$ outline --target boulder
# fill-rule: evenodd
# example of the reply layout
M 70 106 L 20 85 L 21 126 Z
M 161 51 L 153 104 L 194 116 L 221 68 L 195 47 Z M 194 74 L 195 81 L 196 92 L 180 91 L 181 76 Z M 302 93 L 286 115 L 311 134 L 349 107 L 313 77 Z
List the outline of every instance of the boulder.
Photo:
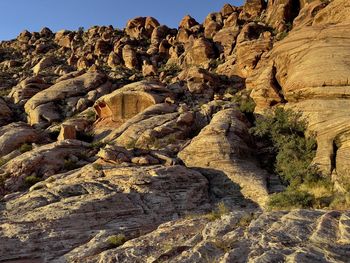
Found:
M 181 28 L 186 29 L 190 29 L 194 26 L 198 25 L 199 23 L 193 18 L 189 15 L 186 15 L 181 21 L 179 25 L 179 29 Z
M 72 125 L 63 124 L 62 123 L 61 128 L 59 135 L 57 139 L 59 141 L 61 141 L 69 139 L 76 139 L 76 130 L 74 126 Z
M 16 104 L 19 103 L 21 104 L 24 103 L 33 96 L 37 93 L 49 87 L 50 85 L 45 83 L 43 79 L 37 76 L 33 77 L 31 77 L 27 78 L 22 81 L 16 86 L 12 88 L 10 94 L 9 92 L 9 97 L 11 97 Z
M 1 157 L 15 150 L 20 148 L 24 144 L 29 144 L 37 142 L 41 139 L 40 133 L 36 130 L 26 124 L 21 122 L 16 122 L 18 123 L 13 123 L 0 127 L 0 157 Z
M 186 148 L 179 152 L 178 157 L 185 163 L 187 167 L 198 167 L 206 169 L 210 172 L 221 174 L 240 186 L 242 194 L 256 203 L 261 206 L 265 206 L 268 197 L 268 193 L 266 183 L 266 172 L 259 167 L 252 154 L 253 148 L 252 139 L 249 134 L 247 121 L 242 113 L 235 109 L 230 109 L 222 110 L 215 114 L 211 121 L 191 142 Z
M 95 239 L 86 246 L 82 246 L 76 251 L 70 252 L 68 258 L 72 260 L 79 260 L 83 254 L 97 254 L 86 259 L 87 263 L 116 260 L 121 263 L 134 262 L 148 262 L 156 259 L 160 261 L 171 256 L 171 262 L 207 262 L 209 257 L 213 262 L 233 262 L 237 263 L 250 262 L 348 262 L 349 230 L 349 215 L 347 211 L 294 210 L 292 211 L 280 211 L 257 213 L 246 211 L 235 211 L 222 216 L 216 220 L 209 220 L 202 216 L 198 216 L 175 220 L 163 224 L 153 231 L 147 234 L 131 240 L 118 248 L 97 252 L 98 244 L 102 243 L 104 239 Z M 342 242 L 337 242 L 336 234 L 339 230 Z
M 164 85 L 158 82 L 152 81 L 140 81 L 125 86 L 113 92 L 102 97 L 95 102 L 94 107 L 98 117 L 96 125 L 102 127 L 107 125 L 119 126 L 129 119 L 151 106 L 164 101 L 166 97 L 170 96 L 170 92 L 166 89 Z
M 34 74 L 37 75 L 39 75 L 41 72 L 50 67 L 55 63 L 55 58 L 51 56 L 46 56 L 48 57 L 43 57 L 32 69 Z
M 32 125 L 48 122 L 49 123 L 60 120 L 62 111 L 55 103 L 59 101 L 64 107 L 66 104 L 65 99 L 76 97 L 80 97 L 85 95 L 92 90 L 97 89 L 103 85 L 103 84 L 108 85 L 106 81 L 106 76 L 103 74 L 95 72 L 89 72 L 74 78 L 61 81 L 46 89 L 37 93 L 33 97 L 29 99 L 25 105 L 25 110 L 28 115 L 28 122 Z
M 216 57 L 216 53 L 213 45 L 212 42 L 204 38 L 194 39 L 193 41 L 187 49 L 185 54 L 184 61 L 185 65 L 195 65 L 199 66 L 208 67 L 210 60 Z
M 129 20 L 126 26 L 125 30 L 126 34 L 133 38 L 138 39 L 144 37 L 150 38 L 152 33 L 154 29 L 160 25 L 158 21 L 155 18 L 151 17 L 136 17 L 136 18 Z
M 243 9 L 240 15 L 240 19 L 245 20 L 250 20 L 250 21 L 258 18 L 262 12 L 266 7 L 266 3 L 265 0 L 245 0 L 245 5 L 244 3 Z
M 136 51 L 135 50 L 132 46 L 128 45 L 125 45 L 122 50 L 122 57 L 124 61 L 125 65 L 128 69 L 134 69 L 138 68 L 139 65 Z

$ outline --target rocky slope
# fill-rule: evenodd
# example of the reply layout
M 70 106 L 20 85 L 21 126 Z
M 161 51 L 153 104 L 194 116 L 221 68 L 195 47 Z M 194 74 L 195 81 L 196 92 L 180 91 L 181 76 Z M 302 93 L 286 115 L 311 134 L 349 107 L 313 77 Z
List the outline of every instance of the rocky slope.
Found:
M 345 196 L 350 189 L 348 120 L 350 61 L 350 6 L 347 0 L 247 0 L 242 8 L 227 4 L 219 11 L 208 15 L 202 25 L 189 15 L 183 18 L 177 29 L 169 28 L 150 16 L 131 19 L 123 30 L 98 25 L 87 30 L 53 32 L 46 27 L 39 32 L 24 31 L 14 40 L 0 42 L 0 262 L 348 262 L 350 254 L 350 211 L 310 210 L 266 211 L 269 195 L 284 189 L 278 177 L 262 168 L 260 146 L 250 132 L 254 117 L 247 109 L 255 100 L 255 117 L 267 114 L 277 107 L 291 108 L 302 113 L 308 124 L 308 132 L 315 134 L 318 146 L 314 162 L 334 184 L 334 191 Z

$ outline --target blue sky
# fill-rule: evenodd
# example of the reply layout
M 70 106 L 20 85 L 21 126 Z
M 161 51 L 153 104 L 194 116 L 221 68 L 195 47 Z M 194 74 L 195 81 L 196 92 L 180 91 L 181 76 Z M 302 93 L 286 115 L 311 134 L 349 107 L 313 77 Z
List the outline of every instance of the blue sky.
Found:
M 220 10 L 224 3 L 229 3 L 233 5 L 239 6 L 243 4 L 243 0 L 142 0 L 0 0 L 0 40 L 6 40 L 14 38 L 22 31 L 27 28 L 30 31 L 39 31 L 42 27 L 46 26 L 55 31 L 62 29 L 69 29 L 74 30 L 82 26 L 86 29 L 94 25 L 113 25 L 114 27 L 123 28 L 128 19 L 138 16 L 152 16 L 158 19 L 161 24 L 165 24 L 172 27 L 176 27 L 183 16 L 190 14 L 201 23 L 208 13 Z

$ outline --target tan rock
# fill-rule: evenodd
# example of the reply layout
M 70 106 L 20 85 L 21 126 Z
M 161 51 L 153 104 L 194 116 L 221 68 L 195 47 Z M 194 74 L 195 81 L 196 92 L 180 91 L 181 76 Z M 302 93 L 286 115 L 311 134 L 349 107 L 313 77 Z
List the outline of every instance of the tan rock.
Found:
M 24 31 L 23 30 L 17 38 L 18 41 L 24 43 L 28 43 L 32 36 L 32 35 L 29 31 L 25 30 Z
M 75 140 L 65 140 L 37 147 L 30 151 L 26 152 L 11 160 L 1 167 L 0 172 L 0 178 L 7 174 L 11 176 L 5 180 L 5 192 L 12 192 L 17 191 L 25 184 L 25 178 L 33 174 L 39 178 L 45 178 L 65 169 L 64 165 L 66 160 L 72 155 L 83 155 L 89 145 L 90 144 Z
M 217 32 L 213 38 L 213 40 L 219 47 L 220 51 L 224 53 L 225 57 L 227 57 L 232 53 L 234 46 L 235 48 L 235 43 L 240 30 L 239 26 L 234 26 L 230 27 L 226 27 Z
M 137 54 L 133 47 L 129 45 L 125 45 L 122 50 L 122 57 L 124 61 L 126 67 L 130 69 L 134 69 L 138 67 L 139 65 L 138 61 Z
M 55 37 L 54 39 L 57 44 L 62 47 L 67 48 L 71 48 L 72 38 L 73 40 L 73 35 L 70 31 L 66 30 L 60 30 L 62 31 L 58 31 L 55 35 Z
M 245 0 L 245 3 L 243 7 L 243 10 L 240 15 L 240 19 L 249 20 L 253 20 L 254 18 L 258 18 L 263 10 L 264 10 L 266 6 L 266 2 L 263 0 Z M 272 2 L 274 1 L 269 1 Z
M 158 21 L 155 18 L 151 17 L 136 17 L 136 18 L 129 20 L 126 26 L 125 30 L 128 35 L 133 38 L 137 39 L 143 37 L 141 36 L 151 37 L 151 35 L 154 29 L 160 25 Z
M 179 28 L 189 29 L 193 27 L 194 26 L 198 25 L 198 22 L 193 18 L 189 15 L 186 15 L 181 21 L 179 25 Z
M 122 64 L 122 60 L 121 59 L 115 52 L 111 52 L 108 57 L 107 63 L 109 67 L 111 67 L 113 69 L 117 68 L 118 66 Z
M 13 99 L 15 103 L 21 103 L 21 104 L 25 102 L 37 93 L 42 90 L 43 90 L 50 86 L 44 82 L 42 78 L 41 78 L 37 76 L 35 77 L 31 77 L 27 78 L 19 83 L 18 85 L 12 88 L 10 94 L 9 92 L 9 96 Z
M 263 26 L 252 22 L 245 25 L 242 29 L 240 33 L 237 38 L 236 51 L 236 58 L 237 56 L 236 65 L 236 75 L 241 77 L 246 78 L 252 73 L 260 59 L 263 54 L 268 52 L 272 48 L 272 44 L 271 33 Z
M 46 56 L 48 57 L 43 57 L 39 62 L 38 64 L 37 64 L 32 68 L 33 72 L 35 75 L 39 75 L 42 71 L 52 66 L 55 62 L 55 58 L 51 56 Z
M 111 51 L 111 47 L 108 42 L 101 39 L 97 40 L 97 41 L 95 45 L 94 54 L 98 56 L 104 56 L 108 55 Z
M 85 57 L 82 57 L 78 59 L 77 63 L 77 67 L 78 71 L 85 70 L 89 68 L 90 67 L 90 63 L 89 62 Z
M 21 148 L 19 147 L 26 143 L 31 143 L 38 142 L 41 136 L 40 136 L 39 132 L 34 129 L 27 124 L 20 122 L 16 122 L 18 123 L 13 123 L 0 127 L 0 157 L 1 157 L 15 150 Z
M 19 196 L 8 196 L 3 212 L 0 216 L 0 226 L 2 230 L 0 234 L 0 260 L 4 261 L 28 258 L 44 258 L 46 262 L 79 261 L 87 261 L 89 257 L 107 249 L 111 249 L 108 239 L 112 235 L 123 234 L 129 239 L 154 230 L 158 225 L 182 214 L 189 213 L 203 210 L 203 206 L 208 203 L 208 183 L 206 178 L 198 172 L 188 169 L 183 166 L 163 167 L 158 166 L 130 167 L 120 167 L 104 165 L 88 165 L 81 169 L 68 173 L 56 175 L 33 186 L 30 191 Z M 88 254 L 79 246 L 86 246 L 87 250 L 93 247 Z M 25 238 L 26 242 L 19 242 L 18 238 Z M 40 232 L 41 238 L 37 238 Z
M 198 167 L 215 170 L 222 173 L 234 183 L 239 185 L 244 196 L 252 200 L 258 204 L 264 207 L 268 196 L 266 181 L 266 172 L 260 168 L 252 156 L 251 141 L 248 130 L 247 122 L 242 114 L 238 110 L 232 109 L 228 109 L 217 112 L 212 119 L 209 125 L 202 129 L 198 136 L 193 139 L 189 145 L 178 154 L 178 155 L 188 167 Z
M 76 130 L 74 126 L 70 125 L 63 124 L 62 126 L 61 124 L 61 129 L 59 135 L 57 139 L 59 141 L 61 141 L 69 139 L 76 139 Z
M 145 63 L 145 60 L 144 63 L 142 67 L 142 73 L 144 77 L 151 76 L 155 76 L 157 74 L 157 70 L 155 66 L 154 65 Z
M 187 65 L 201 65 L 205 67 L 207 67 L 210 60 L 216 57 L 215 51 L 212 42 L 204 38 L 200 38 L 194 40 L 192 45 L 190 46 L 186 52 L 185 58 L 184 58 L 186 66 Z
M 125 86 L 109 94 L 104 96 L 97 100 L 94 106 L 96 112 L 99 118 L 97 125 L 100 121 L 102 127 L 107 124 L 119 126 L 126 121 L 149 107 L 152 105 L 162 102 L 171 93 L 159 82 L 140 81 Z
M 260 112 L 270 103 L 265 103 L 267 89 L 269 94 L 278 92 L 287 103 L 287 107 L 301 112 L 308 121 L 310 131 L 316 132 L 318 145 L 316 157 L 314 161 L 326 175 L 333 174 L 333 179 L 341 181 L 346 184 L 348 176 L 347 156 L 348 152 L 348 139 L 346 135 L 350 127 L 346 110 L 349 104 L 348 97 L 348 76 L 350 72 L 348 54 L 350 49 L 349 26 L 345 21 L 338 24 L 316 25 L 293 31 L 283 40 L 275 45 L 269 57 L 262 63 L 254 76 L 247 81 L 248 88 L 252 90 L 252 96 L 257 104 L 257 108 Z M 332 15 L 332 6 L 328 5 L 320 12 L 327 12 L 327 9 Z M 334 1 L 335 5 L 342 1 Z M 266 74 L 267 69 L 270 73 Z M 336 161 L 333 160 L 336 155 Z
M 176 263 L 185 262 L 207 262 L 209 257 L 213 262 L 258 262 L 262 260 L 266 262 L 281 262 L 285 261 L 298 262 L 347 262 L 348 255 L 347 251 L 349 236 L 343 236 L 349 234 L 348 211 L 339 212 L 335 211 L 303 210 L 264 212 L 242 211 L 238 210 L 229 213 L 214 221 L 210 221 L 203 216 L 189 217 L 169 222 L 161 225 L 155 230 L 147 234 L 131 240 L 116 249 L 106 250 L 102 252 L 97 252 L 97 245 L 103 241 L 97 239 L 86 246 L 81 246 L 78 251 L 73 251 L 68 258 L 77 260 L 86 253 L 93 254 L 100 253 L 86 260 L 87 263 L 106 261 L 111 261 L 117 258 L 119 262 L 125 263 L 130 261 L 139 262 L 167 258 L 171 253 L 171 261 Z M 342 242 L 337 242 L 334 233 L 342 232 Z M 322 249 L 318 248 L 322 243 Z
M 61 117 L 62 111 L 57 108 L 53 103 L 60 100 L 64 104 L 64 99 L 76 96 L 82 96 L 82 94 L 87 94 L 90 90 L 96 89 L 104 84 L 108 85 L 107 84 L 105 75 L 100 73 L 94 72 L 89 72 L 75 78 L 61 81 L 50 87 L 44 90 L 39 92 L 29 99 L 25 105 L 25 110 L 28 115 L 28 120 L 31 125 L 48 122 L 50 123 L 59 120 Z

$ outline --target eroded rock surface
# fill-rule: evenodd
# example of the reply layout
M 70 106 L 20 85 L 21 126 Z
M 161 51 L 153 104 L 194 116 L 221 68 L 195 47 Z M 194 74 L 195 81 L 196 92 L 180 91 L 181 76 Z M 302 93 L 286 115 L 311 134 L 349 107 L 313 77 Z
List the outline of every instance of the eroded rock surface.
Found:
M 108 237 L 120 233 L 130 238 L 146 233 L 156 228 L 160 223 L 177 218 L 187 211 L 198 211 L 208 200 L 208 184 L 206 178 L 199 173 L 180 166 L 166 168 L 158 166 L 144 167 L 117 167 L 109 165 L 104 165 L 96 170 L 93 165 L 89 165 L 78 171 L 56 175 L 33 186 L 28 193 L 10 199 L 5 203 L 1 203 L 0 222 L 0 239 L 1 243 L 0 252 L 0 260 L 4 261 L 13 259 L 38 258 L 46 262 L 53 262 L 61 256 L 64 258 L 56 262 L 71 262 L 75 259 L 84 261 L 88 256 L 109 248 Z M 77 257 L 63 255 L 71 251 L 72 256 L 78 254 L 80 245 L 97 239 L 105 242 L 92 248 L 90 252 Z M 25 241 L 21 238 L 26 236 Z
M 194 138 L 188 146 L 179 153 L 179 157 L 183 160 L 186 166 L 192 167 L 209 168 L 224 174 L 235 183 L 239 185 L 244 196 L 254 201 L 260 205 L 264 206 L 268 195 L 266 184 L 266 172 L 259 168 L 251 157 L 252 151 L 252 141 L 249 135 L 248 128 L 248 124 L 244 116 L 238 111 L 234 109 L 228 109 L 217 112 L 214 116 L 209 125 L 202 129 L 198 136 Z

